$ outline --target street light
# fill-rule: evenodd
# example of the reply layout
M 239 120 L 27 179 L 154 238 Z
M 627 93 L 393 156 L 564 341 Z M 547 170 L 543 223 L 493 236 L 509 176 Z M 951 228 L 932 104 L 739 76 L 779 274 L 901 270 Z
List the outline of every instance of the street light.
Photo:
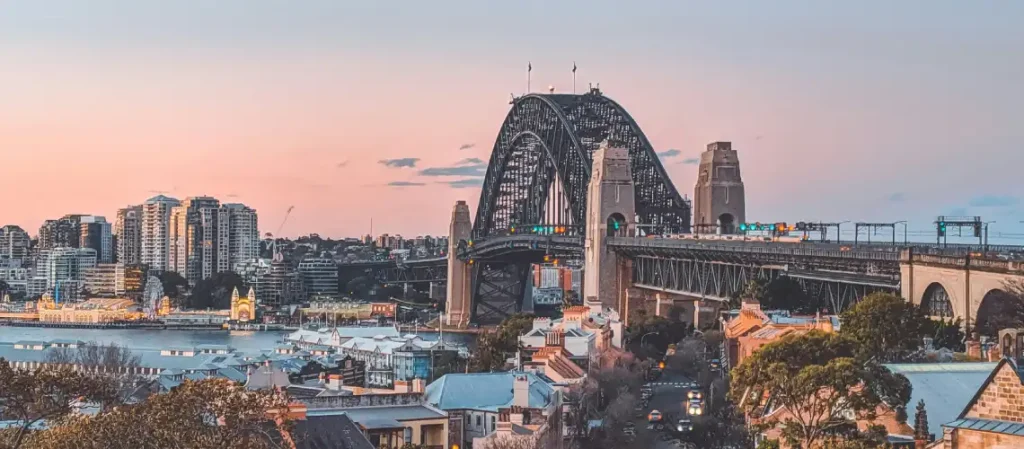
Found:
M 657 334 L 657 332 L 647 332 L 641 337 L 640 338 L 640 348 L 643 348 L 643 339 L 648 337 L 646 336 L 648 335 Z

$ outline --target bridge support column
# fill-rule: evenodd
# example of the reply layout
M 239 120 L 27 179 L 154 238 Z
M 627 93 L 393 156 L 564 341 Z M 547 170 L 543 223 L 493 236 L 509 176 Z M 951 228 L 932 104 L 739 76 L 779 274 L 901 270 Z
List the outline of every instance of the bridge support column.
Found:
M 458 259 L 458 250 L 460 241 L 471 239 L 472 225 L 468 206 L 465 201 L 458 201 L 453 208 L 449 237 L 448 252 L 447 291 L 447 299 L 445 325 L 465 328 L 468 324 L 472 311 L 471 271 L 468 262 Z
M 620 294 L 629 284 L 619 282 L 617 254 L 607 249 L 607 238 L 614 236 L 630 236 L 635 234 L 636 218 L 635 199 L 628 150 L 621 148 L 610 148 L 606 141 L 593 154 L 592 176 L 588 186 L 586 228 L 584 247 L 585 259 L 583 292 L 586 305 L 592 308 L 610 308 L 620 312 Z

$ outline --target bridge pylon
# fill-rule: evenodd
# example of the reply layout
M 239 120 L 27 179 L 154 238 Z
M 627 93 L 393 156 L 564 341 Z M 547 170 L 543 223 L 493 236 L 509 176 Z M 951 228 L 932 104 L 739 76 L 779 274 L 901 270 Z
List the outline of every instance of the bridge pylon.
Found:
M 745 222 L 745 205 L 744 186 L 740 173 L 740 165 L 736 150 L 732 149 L 731 142 L 714 142 L 707 145 L 707 150 L 701 154 L 698 176 L 694 191 L 693 214 L 695 233 L 737 234 L 739 224 Z
M 447 299 L 445 325 L 463 328 L 468 325 L 472 312 L 471 270 L 468 262 L 458 259 L 458 252 L 460 241 L 468 241 L 471 237 L 473 225 L 470 216 L 468 204 L 460 200 L 454 205 L 450 227 L 448 247 L 447 288 Z
M 606 140 L 593 154 L 593 162 L 587 197 L 586 234 L 584 244 L 584 278 L 583 293 L 586 305 L 592 308 L 610 308 L 619 312 L 619 298 L 626 285 L 620 285 L 617 254 L 607 249 L 607 238 L 614 236 L 631 236 L 635 234 L 636 220 L 635 194 L 628 149 L 610 147 Z

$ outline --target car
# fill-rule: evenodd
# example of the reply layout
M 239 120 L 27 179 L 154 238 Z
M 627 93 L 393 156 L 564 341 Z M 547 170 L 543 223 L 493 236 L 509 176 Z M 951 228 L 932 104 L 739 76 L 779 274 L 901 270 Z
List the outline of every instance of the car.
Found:
M 636 434 L 635 428 L 631 427 L 626 427 L 622 430 L 623 435 L 630 436 L 635 436 Z
M 687 414 L 691 416 L 699 416 L 703 415 L 704 410 L 703 409 L 703 405 L 699 402 L 690 402 L 687 407 Z
M 689 432 L 693 430 L 693 425 L 691 420 L 687 419 L 681 419 L 677 421 L 676 431 L 681 432 Z
M 652 410 L 648 415 L 648 421 L 651 423 L 655 423 L 660 422 L 663 418 L 662 414 L 660 411 L 656 410 Z
M 687 398 L 691 401 L 697 400 L 701 400 L 703 399 L 703 395 L 701 391 L 699 390 L 690 390 L 687 394 Z
M 721 361 L 718 359 L 713 359 L 710 361 L 710 365 L 709 367 L 711 371 L 717 371 L 721 370 Z

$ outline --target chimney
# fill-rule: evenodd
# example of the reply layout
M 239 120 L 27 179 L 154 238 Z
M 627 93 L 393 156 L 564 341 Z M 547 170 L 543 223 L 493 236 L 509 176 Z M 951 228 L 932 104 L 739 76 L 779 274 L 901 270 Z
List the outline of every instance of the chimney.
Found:
M 398 393 L 409 393 L 411 389 L 410 390 L 410 385 L 408 381 L 402 380 L 395 380 L 394 383 L 394 390 Z
M 320 372 L 318 378 L 320 384 L 325 384 L 327 376 L 325 372 Z
M 516 374 L 514 377 L 513 396 L 514 394 L 512 406 L 527 407 L 529 406 L 529 395 L 530 391 L 529 382 L 529 377 L 525 374 Z
M 982 347 L 976 332 L 972 332 L 971 336 L 966 343 L 966 348 L 967 354 L 969 358 L 974 360 L 978 360 L 982 358 Z
M 546 334 L 546 339 L 545 346 L 552 347 L 564 347 L 564 331 L 557 329 L 551 331 Z
M 328 377 L 327 388 L 333 390 L 340 390 L 343 384 L 343 376 L 339 374 L 329 374 Z
M 425 383 L 424 379 L 418 378 L 414 378 L 412 382 L 412 393 L 425 393 Z
M 522 407 L 516 406 L 512 406 L 509 415 L 509 422 L 520 426 L 524 424 L 524 414 L 525 412 Z

